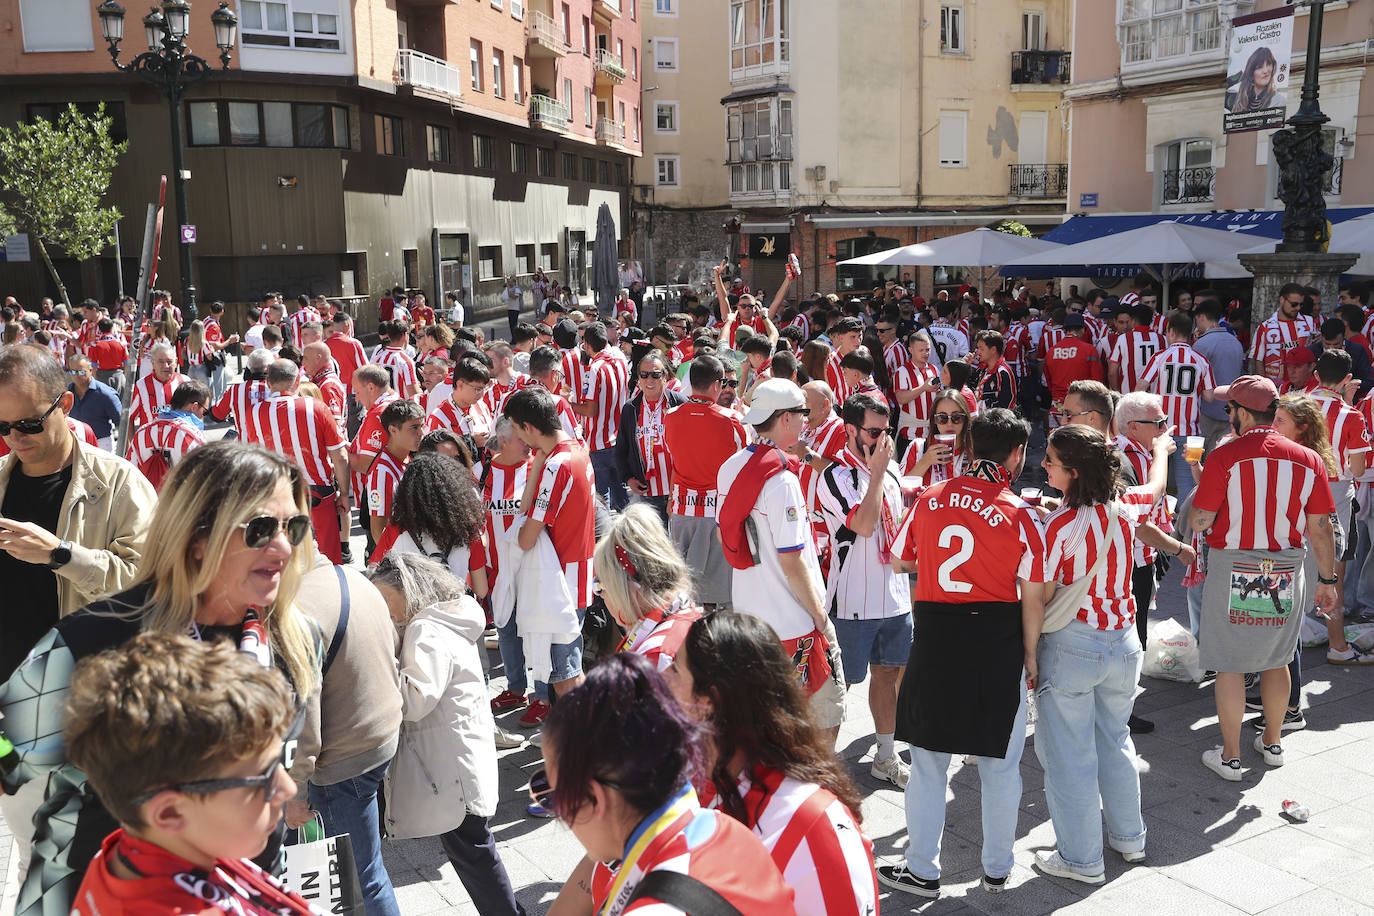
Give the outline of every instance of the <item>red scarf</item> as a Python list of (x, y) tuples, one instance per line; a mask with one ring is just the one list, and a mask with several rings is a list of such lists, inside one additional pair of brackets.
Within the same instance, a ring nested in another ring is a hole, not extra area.
[(762, 489), (770, 479), (785, 470), (795, 470), (796, 460), (777, 447), (760, 445), (752, 447), (751, 457), (747, 460), (725, 498), (718, 507), (717, 519), (725, 557), (733, 568), (743, 570), (752, 569), (757, 563), (748, 540), (746, 520), (754, 507)]

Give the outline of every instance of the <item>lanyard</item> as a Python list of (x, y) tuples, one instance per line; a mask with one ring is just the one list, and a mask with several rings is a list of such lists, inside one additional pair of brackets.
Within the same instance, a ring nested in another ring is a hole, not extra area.
[(630, 882), (630, 877), (638, 868), (638, 861), (650, 845), (671, 825), (683, 815), (689, 813), (698, 807), (697, 795), (690, 783), (686, 783), (663, 807), (647, 816), (631, 835), (627, 843), (627, 851), (620, 864), (600, 916), (620, 916), (643, 873)]

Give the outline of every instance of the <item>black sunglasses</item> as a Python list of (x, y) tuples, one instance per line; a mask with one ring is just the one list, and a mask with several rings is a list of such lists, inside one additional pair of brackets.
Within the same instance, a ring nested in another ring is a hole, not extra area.
[(281, 530), (285, 530), (288, 542), (293, 547), (299, 545), (312, 530), (309, 516), (302, 514), (282, 520), (272, 516), (262, 516), (256, 517), (243, 524), (245, 544), (251, 549), (260, 549), (266, 546)]
[(252, 788), (261, 790), (263, 803), (271, 803), (278, 766), (288, 771), (293, 767), (298, 740), (302, 732), (305, 718), (305, 709), (303, 705), (297, 712), (283, 740), (280, 754), (272, 760), (265, 772), (258, 776), (201, 780), (161, 786), (147, 791), (132, 799), (133, 805), (140, 805), (164, 791), (175, 791), (187, 794), (206, 795), (237, 788)]
[(967, 419), (966, 415), (962, 413), (949, 414), (945, 413), (938, 413), (933, 415), (932, 419), (937, 423), (952, 423), (957, 425), (961, 425), (965, 423)]
[(1161, 429), (1166, 425), (1168, 421), (1167, 418), (1160, 418), (1156, 419), (1149, 419), (1130, 421), (1154, 426)]
[[(528, 790), (531, 800), (546, 810), (552, 811), (554, 789), (549, 782), (546, 767), (540, 767), (531, 775)], [(614, 781), (594, 776), (592, 780), (613, 789), (622, 790), (622, 785)]]
[(638, 376), (641, 380), (646, 379), (660, 379), (664, 377), (664, 372), (660, 370), (655, 370), (653, 371), (639, 371)]
[(887, 427), (873, 428), (859, 427), (860, 431), (872, 438), (878, 438), (889, 431)]
[(738, 380), (728, 379), (722, 379), (721, 382), (722, 386), (728, 388), (738, 388)]
[(4, 437), (16, 432), (31, 436), (40, 434), (43, 430), (45, 421), (58, 406), (65, 391), (56, 397), (51, 405), (40, 417), (20, 420), (12, 422), (0, 421), (0, 437)]

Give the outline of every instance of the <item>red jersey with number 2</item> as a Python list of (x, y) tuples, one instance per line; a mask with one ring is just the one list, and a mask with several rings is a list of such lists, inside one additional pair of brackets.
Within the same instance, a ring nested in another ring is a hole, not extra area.
[(908, 512), (899, 529), (892, 554), (918, 566), (915, 588), (915, 600), (951, 604), (1019, 601), (1018, 580), (1044, 582), (1044, 533), (1037, 514), (1032, 507), (1003, 484), (968, 476), (961, 476), (935, 484), (923, 492)]

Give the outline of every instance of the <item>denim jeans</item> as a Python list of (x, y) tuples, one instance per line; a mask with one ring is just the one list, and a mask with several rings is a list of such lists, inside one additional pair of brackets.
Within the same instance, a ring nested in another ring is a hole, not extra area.
[[(1367, 521), (1357, 517), (1356, 530), (1358, 539), (1354, 559), (1347, 563), (1344, 593), (1345, 611), (1350, 614), (1357, 614), (1363, 611), (1374, 611), (1374, 565), (1369, 564), (1370, 546), (1370, 528)], [(1365, 499), (1374, 498), (1366, 495)]]
[[(1008, 876), (1013, 864), (1013, 852), (1022, 788), (1020, 765), (1026, 737), (1026, 691), (1023, 684), (1019, 687), (1020, 699), (1004, 759), (979, 757), (978, 766), (981, 790), (982, 830), (983, 834), (982, 861), (984, 872), (991, 877)], [(906, 867), (923, 880), (937, 880), (941, 873), (939, 858), (945, 819), (950, 753), (930, 751), (911, 744), (911, 777), (903, 795), (909, 840), (905, 855)]]
[(1135, 752), (1127, 724), (1144, 655), (1134, 626), (1103, 632), (1075, 619), (1062, 629), (1042, 636), (1038, 652), (1039, 682), (1037, 689), (1038, 714), (1035, 749), (1044, 769), (1047, 799), (1060, 855), (1073, 871), (1089, 876), (1103, 873), (1102, 819), (1105, 814), (1110, 845), (1120, 852), (1143, 851), (1147, 834), (1141, 812), (1140, 780), (1135, 765)]
[(469, 812), (458, 827), (439, 836), (440, 842), (477, 911), (485, 916), (525, 916), (525, 910), (515, 899), (509, 878), (497, 850), (495, 840), (490, 831), (488, 819)]
[(1177, 447), (1173, 457), (1173, 473), (1177, 500), (1181, 502), (1193, 490), (1195, 485), (1193, 479), (1191, 469), (1186, 460), (1186, 436), (1174, 436)]
[(589, 452), (594, 475), (596, 490), (606, 501), (608, 507), (613, 511), (618, 512), (626, 507), (629, 500), (629, 492), (624, 482), (620, 479), (615, 462), (614, 448), (606, 448)]
[(358, 871), (367, 916), (400, 916), (391, 881), (383, 862), (381, 846), (377, 795), (390, 761), (362, 775), (326, 786), (309, 785), (309, 801), (312, 809), (320, 813), (323, 820), (326, 836), (349, 835)]
[[(503, 667), (508, 681), (507, 689), (515, 693), (525, 694), (529, 684), (528, 671), (523, 649), (523, 642), (518, 631), (516, 616), (513, 612), (506, 626), (499, 626), (497, 630), (499, 649)], [(547, 701), (549, 696), (548, 683), (536, 680), (534, 686), (535, 698)]]

